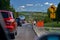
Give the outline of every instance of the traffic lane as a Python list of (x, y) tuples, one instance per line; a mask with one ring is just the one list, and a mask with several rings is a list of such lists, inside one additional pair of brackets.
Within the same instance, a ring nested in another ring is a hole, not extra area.
[(18, 33), (15, 40), (36, 40), (37, 38), (37, 37), (33, 30), (31, 25), (25, 25), (21, 27), (18, 27)]

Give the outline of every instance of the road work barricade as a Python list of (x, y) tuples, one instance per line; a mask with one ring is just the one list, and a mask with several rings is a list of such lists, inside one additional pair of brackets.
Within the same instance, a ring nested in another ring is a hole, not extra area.
[(39, 27), (44, 27), (44, 21), (37, 21), (36, 26)]

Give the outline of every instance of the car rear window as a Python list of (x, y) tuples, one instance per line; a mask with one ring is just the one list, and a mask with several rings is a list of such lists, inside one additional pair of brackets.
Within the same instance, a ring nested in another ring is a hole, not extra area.
[(1, 13), (3, 17), (4, 18), (8, 18), (9, 17), (8, 12), (1, 12)]

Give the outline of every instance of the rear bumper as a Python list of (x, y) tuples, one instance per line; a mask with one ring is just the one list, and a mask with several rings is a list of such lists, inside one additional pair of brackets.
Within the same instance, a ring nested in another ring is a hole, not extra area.
[(15, 27), (13, 26), (4, 26), (8, 29), (13, 29)]
[(6, 29), (6, 33), (9, 35), (14, 34), (14, 31), (10, 32), (9, 29)]
[[(6, 28), (7, 30), (6, 30), (8, 34), (10, 39), (15, 39), (15, 34), (16, 30), (14, 26), (6, 26)], [(11, 31), (8, 29), (13, 29), (13, 31)]]

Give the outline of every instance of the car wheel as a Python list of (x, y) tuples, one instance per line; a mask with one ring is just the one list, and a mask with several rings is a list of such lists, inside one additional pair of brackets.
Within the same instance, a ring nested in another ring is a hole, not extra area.
[(19, 24), (20, 28), (22, 25), (23, 24)]
[(17, 35), (17, 32), (15, 32), (15, 35)]
[(17, 31), (16, 30), (15, 35), (17, 35)]
[(22, 26), (21, 24), (20, 27)]
[(15, 33), (13, 33), (9, 36), (11, 36), (11, 39), (15, 39)]

